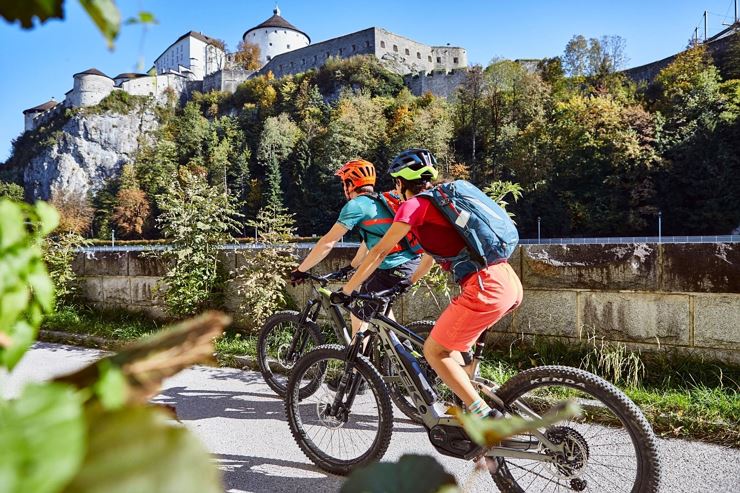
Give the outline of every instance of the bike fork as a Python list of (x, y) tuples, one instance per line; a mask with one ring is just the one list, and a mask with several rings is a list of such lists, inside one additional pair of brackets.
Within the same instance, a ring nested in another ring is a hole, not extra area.
[[(363, 340), (365, 337), (365, 331), (360, 331), (354, 337), (347, 349), (345, 360), (346, 364), (344, 371), (339, 382), (333, 402), (329, 410), (328, 415), (335, 417), (341, 408), (350, 409), (352, 404), (361, 384), (361, 379), (354, 369), (358, 355), (362, 353), (363, 349)], [(367, 347), (372, 347), (368, 342)], [(347, 397), (346, 401), (343, 399)]]

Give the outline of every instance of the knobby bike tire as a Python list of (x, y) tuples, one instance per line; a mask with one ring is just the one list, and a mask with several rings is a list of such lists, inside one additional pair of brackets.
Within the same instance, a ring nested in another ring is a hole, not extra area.
[(385, 453), (390, 442), (393, 426), (393, 416), (392, 405), (387, 388), (378, 370), (372, 365), (367, 357), (358, 355), (355, 368), (367, 383), (369, 392), (373, 393), (378, 406), (379, 428), (377, 436), (368, 450), (358, 458), (350, 460), (340, 460), (330, 457), (314, 447), (303, 428), (298, 407), (301, 399), (298, 389), (300, 377), (314, 364), (322, 360), (332, 359), (344, 361), (347, 353), (346, 347), (336, 344), (327, 344), (313, 349), (299, 360), (293, 370), (287, 386), (287, 392), (285, 400), (285, 411), (291, 433), (296, 442), (307, 457), (315, 464), (323, 470), (334, 474), (346, 475), (357, 467), (365, 467), (380, 460)]
[[(297, 330), (303, 330), (308, 332), (308, 336), (315, 347), (324, 343), (324, 337), (319, 327), (314, 322), (306, 322), (299, 327), (300, 314), (297, 311), (289, 310), (277, 312), (268, 318), (261, 329), (257, 343), (257, 357), (259, 369), (265, 381), (272, 390), (281, 397), (285, 397), (286, 391), (286, 385), (277, 380), (275, 374), (269, 364), (267, 350), (267, 346), (270, 335), (275, 328), (286, 322), (294, 325)], [(311, 389), (305, 389), (306, 395), (310, 395)], [(286, 383), (289, 372), (286, 375)]]
[[(631, 438), (637, 457), (637, 471), (632, 493), (654, 493), (658, 491), (660, 480), (660, 460), (657, 450), (657, 440), (650, 425), (639, 408), (620, 390), (602, 378), (580, 369), (562, 366), (544, 366), (527, 370), (517, 374), (500, 387), (497, 393), (506, 405), (510, 405), (521, 396), (538, 387), (556, 384), (577, 389), (576, 385), (565, 383), (569, 381), (584, 384), (584, 389), (612, 411), (621, 421)], [(523, 491), (512, 475), (504, 458), (496, 458), (497, 466), (491, 474), (500, 491), (520, 493)], [(539, 380), (546, 378), (564, 379), (556, 382)]]

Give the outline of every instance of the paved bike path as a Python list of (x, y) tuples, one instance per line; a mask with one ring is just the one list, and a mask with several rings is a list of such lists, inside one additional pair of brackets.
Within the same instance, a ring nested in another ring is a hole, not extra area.
[[(175, 405), (183, 422), (198, 435), (213, 454), (224, 476), (225, 490), (229, 493), (274, 492), (335, 492), (340, 488), (343, 478), (324, 473), (315, 467), (300, 451), (290, 435), (284, 416), (282, 403), (263, 382), (259, 373), (222, 368), (194, 367), (168, 380), (157, 401)], [(663, 492), (740, 492), (740, 451), (699, 442), (660, 439), (660, 450), (663, 460)], [(97, 358), (99, 351), (54, 344), (39, 343), (28, 354), (10, 377), (0, 375), (0, 394), (15, 395), (23, 382), (42, 380), (74, 370)], [(472, 463), (441, 456), (433, 449), (421, 427), (412, 424), (395, 409), (396, 422), (390, 448), (384, 460), (396, 459), (405, 453), (432, 454), (472, 492), (492, 492), (496, 490), (487, 472), (474, 474)]]

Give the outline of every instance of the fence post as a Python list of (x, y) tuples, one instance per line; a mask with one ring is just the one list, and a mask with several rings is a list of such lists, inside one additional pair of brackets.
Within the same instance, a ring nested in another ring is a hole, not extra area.
[(537, 220), (537, 231), (538, 243), (541, 243), (541, 219), (538, 215)]
[(658, 211), (658, 243), (662, 243), (662, 211)]
[(115, 245), (115, 231), (113, 228), (111, 231), (111, 246), (114, 247)]

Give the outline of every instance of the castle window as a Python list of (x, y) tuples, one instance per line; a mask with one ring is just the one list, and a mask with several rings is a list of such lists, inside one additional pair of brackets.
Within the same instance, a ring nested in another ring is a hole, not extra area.
[(454, 57), (453, 59), (453, 63), (456, 64), (460, 63), (459, 62), (459, 61), (458, 57)]
[(398, 52), (398, 46), (394, 44), (393, 46), (393, 50), (394, 52)]
[(436, 63), (439, 63), (437, 64), (441, 63), (441, 57), (437, 57), (436, 59)]
[(301, 61), (301, 65), (305, 65), (305, 59), (302, 59)]
[(352, 47), (352, 51), (355, 52), (356, 52), (357, 48), (355, 44), (353, 44)]
[(276, 30), (274, 30), (274, 33), (278, 33), (278, 31)]
[(430, 54), (428, 57), (428, 62), (432, 63), (430, 62), (432, 62), (432, 57)]
[(294, 62), (290, 62), (290, 67), (293, 68), (294, 66)]
[(329, 58), (330, 54), (329, 52), (326, 52), (326, 58)]
[(385, 48), (386, 46), (386, 45), (385, 41), (382, 41), (381, 39), (381, 48)]
[(266, 58), (268, 60), (266, 61), (270, 61), (272, 57), (268, 55)]
[(407, 47), (405, 50), (405, 54), (408, 55), (410, 55), (410, 51)]
[(272, 46), (273, 45), (271, 41), (269, 44), (269, 46)]
[(421, 55), (420, 52), (418, 52), (416, 53), (417, 59), (421, 59)]
[(343, 53), (343, 48), (340, 48), (339, 51), (339, 52), (340, 57)]
[(290, 44), (287, 44), (287, 49), (290, 49), (291, 48)]
[[(370, 46), (370, 41), (365, 41), (365, 45), (368, 49)], [(384, 48), (384, 42), (381, 42), (381, 43), (383, 46)]]
[(315, 62), (317, 62), (317, 55), (314, 55), (313, 60)]

